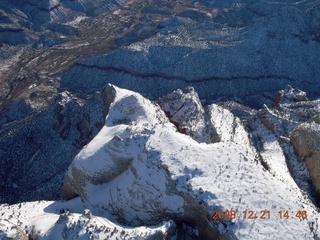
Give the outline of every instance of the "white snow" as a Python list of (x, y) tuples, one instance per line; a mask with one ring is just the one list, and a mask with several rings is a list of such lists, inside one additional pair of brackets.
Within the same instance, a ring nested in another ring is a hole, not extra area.
[(86, 19), (89, 17), (83, 16), (77, 16), (73, 21), (65, 23), (67, 24), (65, 25), (69, 25), (73, 27), (77, 27), (80, 23), (81, 21)]
[[(258, 219), (252, 220), (240, 218), (236, 223), (228, 226), (229, 230), (233, 230), (239, 239), (277, 239), (281, 233), (286, 233), (286, 239), (302, 239), (314, 238), (310, 232), (307, 220), (301, 221), (295, 218), (291, 219), (279, 219), (278, 211), (283, 210), (288, 210), (293, 213), (304, 210), (299, 198), (301, 194), (298, 189), (293, 189), (286, 184), (278, 180), (251, 159), (247, 159), (239, 145), (232, 143), (199, 144), (189, 138), (174, 132), (163, 129), (156, 131), (150, 139), (148, 143), (160, 151), (164, 149), (167, 157), (162, 159), (164, 163), (168, 165), (173, 178), (177, 179), (184, 178), (188, 178), (195, 194), (208, 203), (210, 209), (236, 210), (240, 217), (243, 211), (253, 210), (260, 216), (260, 210), (269, 210), (271, 215), (270, 219)], [(186, 181), (179, 181), (178, 189), (183, 190), (186, 186)], [(199, 193), (200, 187), (205, 193)], [(182, 149), (178, 152), (176, 149)]]
[[(94, 216), (89, 211), (84, 209), (80, 199), (78, 198), (70, 201), (42, 201), (21, 203), (14, 205), (1, 205), (0, 220), (0, 239), (13, 238), (28, 234), (35, 239), (77, 239), (86, 239), (94, 237), (94, 239), (103, 239), (107, 238), (114, 239), (141, 239), (159, 233), (165, 233), (172, 228), (175, 228), (175, 223), (172, 221), (163, 222), (156, 226), (146, 227), (142, 226), (137, 228), (125, 227), (114, 223), (105, 218)], [(61, 213), (60, 210), (65, 210), (67, 213)]]

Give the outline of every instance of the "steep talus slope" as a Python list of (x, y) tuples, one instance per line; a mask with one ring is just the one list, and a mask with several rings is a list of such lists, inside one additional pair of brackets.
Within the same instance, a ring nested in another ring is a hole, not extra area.
[[(220, 142), (212, 144), (199, 143), (187, 135), (179, 132), (175, 125), (169, 122), (163, 110), (138, 94), (125, 90), (110, 86), (115, 92), (115, 98), (108, 113), (105, 125), (99, 133), (76, 157), (70, 167), (64, 183), (63, 194), (67, 196), (79, 195), (86, 206), (95, 214), (117, 220), (123, 223), (135, 226), (158, 223), (164, 219), (172, 219), (186, 224), (198, 229), (200, 237), (204, 239), (215, 239), (227, 237), (231, 239), (254, 239), (255, 237), (276, 239), (282, 233), (286, 233), (287, 239), (295, 239), (299, 236), (304, 239), (313, 239), (318, 230), (309, 226), (317, 225), (316, 208), (292, 180), (286, 163), (281, 167), (286, 169), (286, 173), (272, 166), (273, 174), (255, 160), (253, 152), (248, 152), (245, 147), (248, 142), (221, 138)], [(193, 90), (184, 90), (185, 96), (180, 90), (160, 100), (167, 110), (178, 112), (183, 108), (195, 110), (194, 103), (200, 101), (195, 96)], [(237, 211), (237, 217), (232, 219), (211, 220), (212, 210), (233, 210)], [(293, 217), (285, 220), (280, 218), (278, 211), (288, 208)], [(301, 221), (294, 214), (302, 210), (308, 211), (308, 219)], [(243, 215), (245, 210), (252, 210), (257, 215), (256, 219), (246, 219)], [(270, 210), (270, 219), (260, 219), (261, 210)], [(178, 102), (184, 102), (183, 106), (173, 111)], [(175, 95), (181, 95), (174, 100), (176, 104), (170, 102)], [(197, 101), (184, 101), (191, 98)]]

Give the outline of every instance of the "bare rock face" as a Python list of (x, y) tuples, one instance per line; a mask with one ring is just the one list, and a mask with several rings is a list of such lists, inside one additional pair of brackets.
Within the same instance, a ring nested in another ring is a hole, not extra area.
[(313, 183), (317, 191), (320, 193), (320, 127), (319, 123), (312, 121), (309, 123), (304, 123), (295, 128), (292, 132), (290, 136), (290, 140), (295, 149), (296, 152), (301, 160), (305, 161), (308, 169), (311, 175)]
[(210, 143), (231, 141), (244, 146), (248, 149), (251, 149), (249, 137), (239, 118), (235, 117), (229, 110), (216, 104), (212, 104), (204, 107), (202, 104), (198, 95), (192, 86), (183, 90), (177, 90), (161, 98), (157, 101), (172, 123), (177, 127), (178, 131), (191, 137), (198, 142)]
[(165, 112), (169, 118), (171, 122), (175, 124), (180, 132), (186, 134), (190, 136), (197, 141), (200, 142), (210, 143), (220, 141), (219, 137), (214, 129), (210, 126), (206, 112), (200, 101), (198, 94), (194, 90), (194, 88), (190, 87), (182, 91), (180, 89), (169, 94), (158, 100), (158, 102), (161, 107)]
[(301, 89), (293, 88), (289, 85), (288, 85), (286, 89), (279, 91), (276, 97), (275, 101), (275, 105), (279, 104), (277, 103), (282, 103), (282, 104), (295, 102), (308, 101), (308, 99), (306, 93), (306, 92), (299, 90)]

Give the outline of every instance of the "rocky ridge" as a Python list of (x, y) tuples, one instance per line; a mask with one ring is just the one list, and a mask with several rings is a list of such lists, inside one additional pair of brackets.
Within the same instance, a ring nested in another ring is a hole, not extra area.
[[(315, 168), (317, 160), (308, 160), (307, 156), (312, 156), (316, 152), (318, 139), (317, 137), (316, 131), (318, 124), (316, 120), (319, 113), (319, 100), (308, 100), (306, 93), (298, 89), (288, 86), (286, 89), (279, 92), (275, 99), (275, 103), (274, 107), (270, 107), (264, 106), (258, 113), (259, 118), (264, 125), (276, 136), (283, 150), (284, 155), (288, 158), (287, 163), (294, 178), (303, 190), (310, 193), (316, 192), (312, 188), (319, 189), (318, 176), (317, 168)], [(313, 186), (310, 185), (311, 180), (313, 182)], [(310, 171), (306, 171), (306, 165), (309, 170)], [(300, 160), (296, 160), (297, 156)], [(308, 176), (310, 172), (311, 176)]]

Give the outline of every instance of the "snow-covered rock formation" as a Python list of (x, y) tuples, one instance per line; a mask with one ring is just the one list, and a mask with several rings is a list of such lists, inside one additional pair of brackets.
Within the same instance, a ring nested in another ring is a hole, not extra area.
[(183, 91), (179, 89), (161, 98), (158, 102), (161, 107), (165, 112), (171, 122), (175, 124), (179, 131), (179, 132), (184, 133), (190, 136), (197, 141), (200, 142), (210, 143), (219, 141), (217, 134), (212, 127), (208, 124), (208, 117), (201, 103), (197, 93), (193, 90), (195, 89), (191, 87)]
[(157, 101), (172, 123), (177, 127), (178, 131), (188, 135), (198, 142), (210, 143), (231, 141), (239, 144), (246, 148), (248, 152), (253, 153), (254, 150), (250, 142), (249, 136), (239, 118), (235, 116), (228, 110), (215, 104), (211, 104), (207, 106), (203, 106), (198, 95), (195, 91), (193, 87), (188, 87), (182, 91), (180, 89), (169, 94), (161, 98)]
[[(110, 106), (104, 127), (99, 133), (76, 157), (70, 167), (64, 183), (63, 193), (66, 197), (79, 195), (85, 206), (97, 215), (112, 218), (124, 224), (135, 226), (158, 223), (170, 219), (187, 224), (198, 229), (201, 239), (215, 239), (226, 237), (230, 239), (247, 239), (262, 238), (275, 239), (285, 233), (286, 239), (313, 239), (317, 232), (318, 221), (316, 208), (292, 180), (289, 184), (265, 169), (241, 143), (227, 139), (213, 144), (199, 143), (189, 136), (179, 132), (175, 125), (169, 122), (164, 112), (160, 107), (136, 93), (110, 86), (115, 97)], [(233, 219), (225, 218), (212, 220), (214, 210), (232, 210), (237, 213)], [(194, 103), (186, 101), (192, 92), (189, 88), (184, 97), (180, 90), (172, 94), (179, 95), (186, 109), (193, 109)], [(309, 217), (303, 220), (300, 215), (303, 210)], [(163, 104), (165, 97), (161, 101), (167, 112), (169, 104)], [(288, 219), (282, 215), (286, 211), (291, 215)], [(288, 173), (286, 177), (291, 179), (288, 168), (285, 164)], [(174, 108), (171, 103), (170, 112)]]
[[(308, 100), (306, 93), (298, 89), (287, 86), (286, 89), (279, 91), (275, 99), (275, 103), (273, 107), (268, 107), (264, 104), (264, 108), (259, 110), (258, 115), (262, 123), (272, 132), (282, 145), (283, 152), (288, 158), (287, 163), (295, 180), (306, 192), (314, 192), (314, 190), (306, 190), (311, 187), (308, 184), (310, 177), (319, 195), (319, 173), (318, 160), (319, 142), (318, 117), (320, 110), (319, 100)], [(301, 161), (297, 160), (294, 151)]]
[[(94, 103), (99, 103), (101, 115), (105, 116), (105, 122), (100, 131), (77, 155), (69, 167), (62, 190), (62, 195), (70, 201), (20, 203), (15, 205), (1, 205), (0, 220), (0, 237), (52, 239), (62, 238), (67, 239), (86, 237), (92, 238), (149, 239), (248, 239), (316, 239), (320, 234), (316, 192), (319, 174), (318, 167), (318, 100), (309, 101), (305, 93), (289, 86), (277, 95), (274, 107), (270, 106), (257, 111), (233, 102), (223, 102), (203, 107), (193, 87), (173, 92), (153, 102), (134, 92), (109, 85), (101, 93), (97, 93), (94, 99), (87, 107), (93, 108)], [(82, 102), (69, 93), (63, 92), (55, 107), (56, 127), (64, 138), (69, 139), (67, 115), (73, 114), (75, 107), (69, 107)], [(77, 125), (80, 135), (87, 136), (86, 125)], [(315, 186), (310, 185), (312, 179)]]

